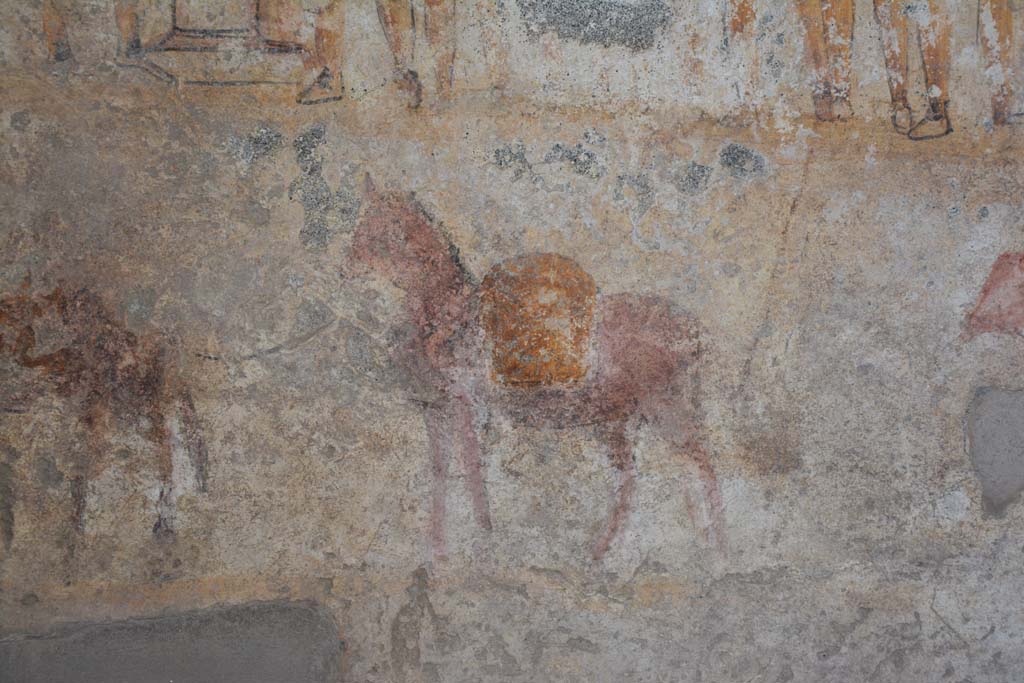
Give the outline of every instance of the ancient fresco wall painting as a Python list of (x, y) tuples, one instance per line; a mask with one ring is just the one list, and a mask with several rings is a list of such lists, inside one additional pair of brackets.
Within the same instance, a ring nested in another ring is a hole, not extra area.
[[(0, 103), (4, 213), (0, 354), (0, 661), (28, 681), (45, 645), (82, 632), (100, 644), (81, 660), (107, 678), (119, 676), (117, 633), (146, 644), (162, 628), (239, 642), (289, 642), (290, 629), (312, 633), (313, 649), (294, 655), (309, 680), (685, 680), (1000, 680), (1024, 676), (1018, 596), (1024, 481), (1024, 346), (1024, 256), (1020, 236), (1021, 9), (1015, 0), (548, 0), (110, 0), (43, 0), (12, 7), (0, 35), (0, 72), (13, 104)], [(131, 320), (136, 279), (158, 288), (144, 321)], [(234, 656), (212, 653), (209, 670), (268, 668)], [(122, 538), (118, 517), (145, 520), (143, 538)], [(158, 646), (131, 666), (173, 668)], [(75, 671), (58, 651), (53, 671)]]

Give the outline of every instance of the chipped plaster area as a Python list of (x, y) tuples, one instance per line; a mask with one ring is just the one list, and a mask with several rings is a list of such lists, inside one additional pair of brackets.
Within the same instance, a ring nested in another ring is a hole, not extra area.
[[(817, 121), (801, 23), (788, 3), (760, 2), (747, 32), (726, 36), (721, 3), (656, 0), (460, 3), (453, 93), (440, 92), (434, 70), (448, 55), (426, 33), (427, 4), (415, 2), (417, 103), (371, 3), (351, 3), (344, 22), (344, 97), (311, 106), (296, 103), (304, 73), (283, 85), (176, 86), (118, 59), (113, 5), (99, 0), (62, 5), (71, 59), (50, 60), (37, 2), (0, 4), (0, 508), (0, 645), (74, 624), (170, 618), (218, 623), (225, 608), (253, 603), (313, 605), (324, 651), (343, 650), (330, 680), (379, 682), (447, 681), (1010, 681), (1024, 679), (1021, 614), (1024, 480), (1022, 157), (1020, 127), (994, 124), (975, 8), (951, 8), (951, 134), (917, 142), (893, 129), (880, 34), (870, 3), (856, 2), (850, 121)], [(496, 274), (547, 253), (566, 265), (542, 270), (550, 288), (509, 275), (494, 322), (482, 318)], [(562, 365), (518, 383), (495, 380), (495, 358), (532, 363), (543, 346)], [(908, 72), (916, 115), (923, 114), (928, 91), (914, 38)], [(296, 40), (311, 40), (327, 2), (304, 3)], [(142, 43), (159, 39), (153, 12), (139, 16)]]

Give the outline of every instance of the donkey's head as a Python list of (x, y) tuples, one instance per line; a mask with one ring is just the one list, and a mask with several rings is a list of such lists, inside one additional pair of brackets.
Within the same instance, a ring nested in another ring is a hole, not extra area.
[(448, 287), (463, 280), (464, 276), (451, 244), (412, 193), (380, 192), (367, 174), (365, 184), (364, 211), (353, 238), (346, 271), (353, 276), (377, 275), (385, 277), (399, 288), (412, 292), (427, 288)]

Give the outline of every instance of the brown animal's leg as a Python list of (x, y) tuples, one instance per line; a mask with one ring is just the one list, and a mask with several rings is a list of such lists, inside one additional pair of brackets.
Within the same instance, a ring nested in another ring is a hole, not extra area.
[(395, 63), (396, 75), (400, 85), (410, 96), (410, 108), (418, 108), (422, 99), (422, 89), (417, 72), (413, 69), (415, 40), (415, 22), (411, 0), (376, 0), (378, 17), (386, 38)]
[(311, 70), (313, 77), (311, 83), (298, 95), (298, 102), (302, 104), (315, 104), (340, 100), (344, 94), (342, 52), (345, 14), (343, 0), (333, 0), (316, 16)]
[(610, 457), (611, 463), (618, 473), (618, 489), (613, 507), (604, 531), (595, 544), (592, 553), (593, 559), (597, 561), (601, 560), (621, 531), (630, 513), (632, 497), (635, 486), (636, 470), (632, 447), (627, 438), (625, 421), (619, 421), (612, 426), (608, 435), (611, 450)]
[(198, 416), (190, 393), (187, 389), (180, 394), (177, 401), (179, 418), (181, 422), (182, 438), (195, 474), (196, 485), (199, 492), (207, 492), (209, 464), (208, 453)]
[(825, 121), (833, 121), (831, 85), (828, 81), (829, 75), (822, 10), (820, 0), (796, 0), (797, 10), (803, 24), (805, 33), (804, 39), (806, 54), (813, 70), (814, 78), (812, 95), (818, 120)]
[(154, 536), (159, 540), (171, 539), (174, 534), (175, 494), (173, 487), (173, 446), (170, 432), (167, 426), (163, 412), (158, 405), (153, 405), (147, 412), (147, 417), (150, 422), (150, 428), (147, 438), (156, 446), (158, 455), (157, 468), (160, 481), (160, 491), (157, 506), (157, 518), (152, 530)]
[(981, 42), (986, 59), (986, 70), (994, 82), (992, 100), (993, 122), (998, 125), (1008, 123), (1013, 113), (1012, 108), (1013, 91), (1010, 81), (1010, 66), (1014, 43), (1013, 15), (1009, 0), (980, 0), (979, 29)]
[(908, 97), (908, 31), (907, 20), (902, 3), (897, 0), (874, 0), (875, 15), (881, 29), (884, 57), (892, 104), (892, 122), (895, 129), (902, 134), (907, 134), (913, 124), (912, 113)]
[(831, 87), (833, 114), (836, 119), (847, 119), (853, 114), (849, 100), (850, 90), (850, 69), (854, 21), (854, 0), (832, 0), (822, 3), (822, 15), (829, 62), (829, 80)]
[(936, 8), (937, 3), (932, 0), (929, 3), (929, 10), (926, 16), (918, 18), (918, 39), (923, 62), (929, 105), (928, 115), (911, 130), (909, 137), (916, 140), (930, 139), (945, 136), (953, 131), (949, 114), (950, 35), (951, 31), (947, 14), (940, 8)]
[(431, 471), (433, 480), (429, 538), (432, 557), (436, 559), (443, 559), (447, 554), (445, 527), (448, 463), (449, 457), (447, 428), (450, 423), (446, 412), (450, 408), (446, 405), (440, 406), (427, 406), (424, 417), (431, 457)]
[(50, 60), (57, 62), (67, 61), (73, 57), (67, 34), (66, 19), (63, 11), (54, 0), (45, 0), (42, 9), (42, 25)]
[(454, 84), (454, 65), (456, 53), (456, 0), (425, 0), (425, 31), (427, 40), (431, 50), (436, 71), (436, 80), (439, 96), (444, 99), (450, 98)]
[(467, 479), (467, 484), (474, 508), (475, 517), (479, 526), (490, 531), (492, 526), (482, 470), (482, 449), (476, 428), (474, 424), (472, 411), (467, 396), (458, 396), (453, 399), (452, 408), (459, 434), (464, 468)]

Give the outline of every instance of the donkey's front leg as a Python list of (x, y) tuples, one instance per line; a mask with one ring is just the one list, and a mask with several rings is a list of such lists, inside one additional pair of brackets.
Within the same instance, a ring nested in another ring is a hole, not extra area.
[(476, 520), (480, 527), (490, 531), (492, 527), (483, 474), (483, 454), (478, 430), (474, 420), (473, 408), (469, 394), (460, 391), (452, 398), (452, 411), (455, 424), (455, 437), (459, 441), (468, 490), (472, 500)]
[(447, 475), (448, 475), (450, 410), (447, 401), (440, 404), (431, 404), (426, 407), (424, 414), (424, 420), (428, 438), (431, 459), (432, 491), (429, 538), (432, 559), (442, 559), (447, 555), (445, 526), (446, 516)]
[(600, 561), (622, 529), (631, 512), (631, 504), (636, 478), (635, 460), (632, 447), (627, 438), (627, 426), (624, 420), (612, 424), (608, 434), (610, 450), (609, 458), (618, 475), (618, 488), (612, 510), (604, 531), (594, 546), (592, 554), (594, 560)]

